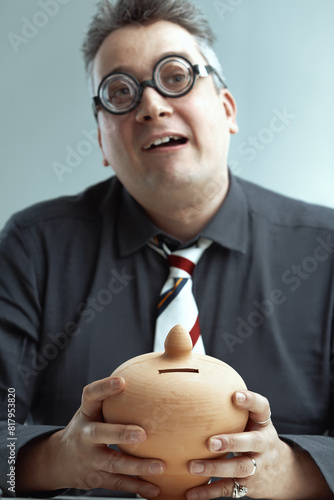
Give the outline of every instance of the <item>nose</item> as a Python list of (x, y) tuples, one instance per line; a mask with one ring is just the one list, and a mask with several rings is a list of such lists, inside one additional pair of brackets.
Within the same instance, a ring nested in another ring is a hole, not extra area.
[(146, 87), (143, 92), (142, 97), (140, 103), (137, 108), (136, 113), (136, 120), (143, 123), (144, 122), (157, 121), (161, 119), (166, 117), (170, 117), (173, 113), (173, 108), (167, 98), (161, 95), (158, 91), (151, 87)]

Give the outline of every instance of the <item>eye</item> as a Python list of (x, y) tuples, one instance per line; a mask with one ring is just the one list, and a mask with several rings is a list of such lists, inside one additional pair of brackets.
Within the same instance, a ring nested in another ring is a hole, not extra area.
[(104, 96), (107, 102), (112, 106), (119, 109), (128, 107), (132, 103), (135, 98), (135, 88), (127, 81), (121, 78), (115, 78), (109, 82), (105, 90)]
[(192, 71), (191, 67), (187, 65), (183, 62), (179, 60), (172, 60), (164, 63), (159, 69), (158, 78), (159, 82), (163, 89), (172, 94), (175, 95), (182, 92), (191, 86), (192, 82)]
[(120, 104), (125, 101), (127, 101), (129, 97), (131, 94), (130, 88), (127, 86), (121, 86), (115, 87), (110, 88), (108, 94), (109, 101), (115, 104)]
[(183, 72), (179, 72), (170, 75), (167, 80), (167, 83), (172, 85), (175, 84), (181, 84), (185, 82), (186, 80), (186, 74)]

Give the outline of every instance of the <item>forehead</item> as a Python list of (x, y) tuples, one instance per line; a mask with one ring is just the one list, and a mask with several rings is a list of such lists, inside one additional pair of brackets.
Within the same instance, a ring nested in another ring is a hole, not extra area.
[(95, 58), (94, 65), (94, 81), (95, 85), (107, 74), (116, 70), (121, 70), (129, 72), (135, 75), (142, 76), (151, 72), (156, 62), (165, 55), (170, 54), (181, 54), (188, 57), (192, 63), (205, 63), (205, 60), (201, 54), (195, 38), (185, 29), (173, 23), (166, 21), (159, 21), (154, 23), (143, 25), (130, 25), (117, 30), (109, 35), (102, 44)]

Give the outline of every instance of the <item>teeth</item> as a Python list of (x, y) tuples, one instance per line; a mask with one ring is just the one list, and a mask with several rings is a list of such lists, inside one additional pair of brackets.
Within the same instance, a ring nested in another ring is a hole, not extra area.
[(157, 139), (154, 141), (143, 147), (145, 148), (142, 149), (146, 150), (150, 149), (153, 146), (158, 146), (162, 144), (170, 142), (172, 140), (176, 140), (176, 141), (182, 138), (181, 136), (168, 136), (161, 138)]

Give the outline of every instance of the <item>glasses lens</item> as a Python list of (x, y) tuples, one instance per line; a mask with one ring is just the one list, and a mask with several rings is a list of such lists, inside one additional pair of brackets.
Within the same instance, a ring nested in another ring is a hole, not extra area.
[(156, 67), (156, 80), (158, 85), (165, 94), (172, 96), (180, 95), (187, 92), (192, 87), (194, 80), (194, 75), (192, 67), (185, 59), (172, 57), (164, 60)]
[(104, 105), (107, 109), (114, 113), (121, 113), (128, 112), (132, 107), (136, 101), (138, 96), (138, 88), (135, 81), (127, 75), (115, 74), (107, 78), (101, 89), (101, 98)]

